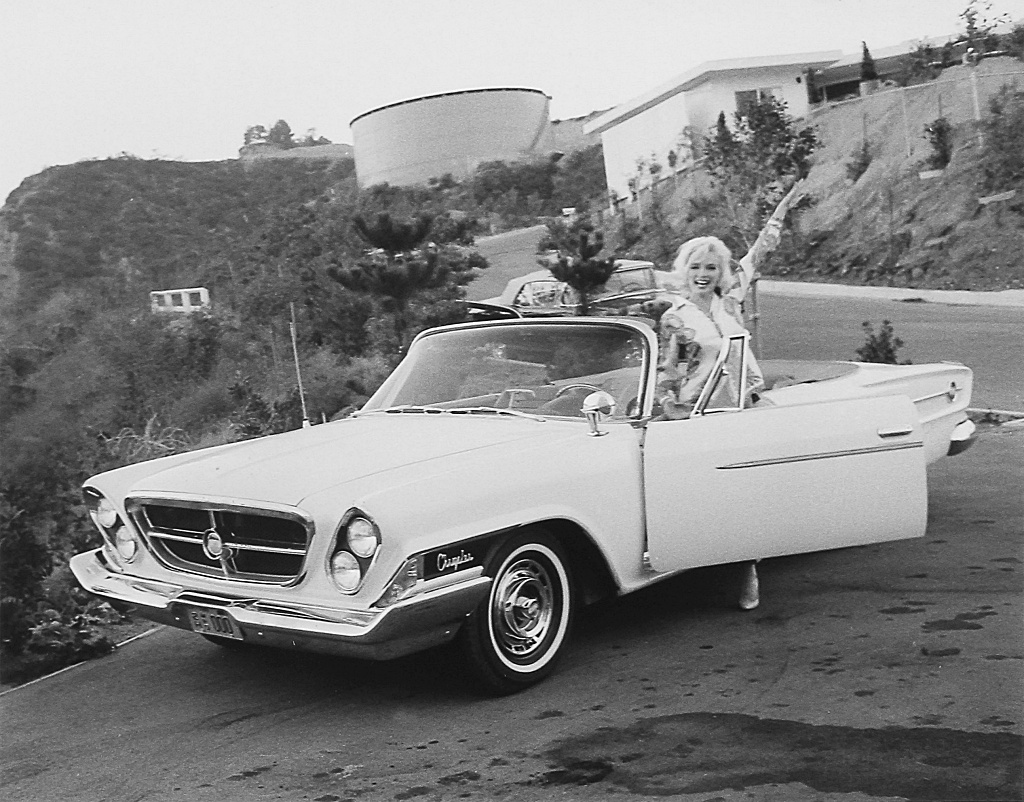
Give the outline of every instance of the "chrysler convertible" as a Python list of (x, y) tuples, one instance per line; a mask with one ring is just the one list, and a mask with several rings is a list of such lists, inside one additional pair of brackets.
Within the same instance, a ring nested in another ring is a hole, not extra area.
[(643, 318), (574, 318), (471, 322), (421, 332), (396, 370), (356, 414), (333, 422), (122, 467), (90, 478), (83, 489), (103, 546), (73, 557), (71, 567), (84, 589), (149, 619), (193, 632), (226, 647), (273, 646), (385, 660), (455, 640), (471, 674), (491, 693), (514, 692), (548, 676), (567, 647), (575, 611), (598, 598), (631, 592), (693, 568), (918, 537), (926, 528), (926, 465), (967, 448), (976, 436), (966, 413), (972, 386), (971, 369), (956, 363), (909, 365), (761, 360), (767, 386), (753, 404), (743, 393), (749, 346), (747, 334), (728, 339), (694, 408), (684, 420), (661, 414), (656, 396), (657, 334)]

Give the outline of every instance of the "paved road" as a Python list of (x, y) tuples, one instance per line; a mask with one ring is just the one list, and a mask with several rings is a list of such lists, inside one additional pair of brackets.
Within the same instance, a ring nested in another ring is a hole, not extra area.
[(468, 288), (467, 297), (471, 300), (481, 300), (499, 295), (509, 280), (539, 268), (536, 263), (537, 246), (542, 236), (547, 230), (546, 226), (535, 226), (477, 239), (476, 246), (480, 253), (488, 260), (489, 266)]
[(466, 690), (456, 657), (445, 648), (380, 666), (284, 652), (223, 650), (187, 633), (164, 629), (111, 655), (1, 697), (0, 798), (28, 802), (59, 800), (320, 800), (654, 800), (669, 795), (694, 802), (754, 800), (858, 802), (901, 799), (1021, 799), (1024, 666), (1021, 533), (1024, 523), (1024, 427), (987, 433), (973, 450), (932, 467), (929, 532), (919, 540), (771, 560), (762, 564), (763, 604), (753, 614), (734, 611), (724, 568), (704, 569), (584, 612), (568, 657), (552, 679), (513, 698), (479, 699)]

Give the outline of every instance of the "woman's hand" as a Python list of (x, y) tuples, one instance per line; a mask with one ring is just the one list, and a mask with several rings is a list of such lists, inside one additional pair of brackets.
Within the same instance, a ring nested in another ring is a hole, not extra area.
[(775, 250), (781, 242), (781, 235), (783, 224), (781, 220), (773, 217), (769, 219), (761, 233), (760, 238), (762, 242), (762, 247), (768, 252)]

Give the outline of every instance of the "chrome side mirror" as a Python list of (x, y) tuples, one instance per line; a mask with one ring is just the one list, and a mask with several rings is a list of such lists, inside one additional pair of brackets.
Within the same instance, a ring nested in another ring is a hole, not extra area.
[(589, 436), (601, 436), (608, 433), (599, 429), (598, 424), (604, 418), (614, 414), (616, 406), (614, 398), (608, 393), (604, 391), (597, 391), (588, 395), (584, 400), (581, 409), (588, 421), (590, 428)]

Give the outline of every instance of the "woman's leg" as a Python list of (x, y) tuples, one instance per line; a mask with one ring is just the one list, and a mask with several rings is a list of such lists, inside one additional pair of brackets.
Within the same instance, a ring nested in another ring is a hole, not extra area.
[(756, 561), (752, 561), (743, 565), (743, 574), (739, 602), (739, 607), (743, 610), (752, 610), (758, 607), (760, 599), (759, 592), (759, 580), (756, 565)]

